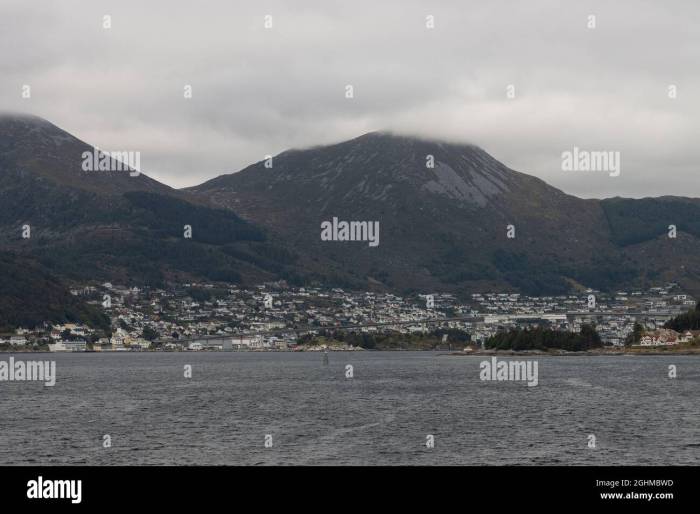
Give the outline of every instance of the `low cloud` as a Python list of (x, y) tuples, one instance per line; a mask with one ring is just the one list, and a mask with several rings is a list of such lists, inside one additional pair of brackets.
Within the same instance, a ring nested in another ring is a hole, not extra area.
[[(233, 172), (287, 148), (337, 142), (373, 130), (390, 130), (477, 144), (514, 169), (537, 176), (570, 193), (588, 197), (680, 195), (699, 196), (700, 176), (697, 172), (700, 103), (698, 99), (700, 50), (700, 5), (690, 0), (671, 4), (643, 2), (581, 2), (564, 9), (557, 1), (465, 3), (461, 1), (305, 2), (303, 8), (284, 1), (180, 3), (164, 1), (4, 1), (0, 7), (0, 43), (5, 51), (0, 58), (0, 108), (40, 115), (88, 142), (107, 150), (139, 150), (144, 172), (175, 187), (191, 186), (223, 173)], [(561, 153), (574, 147), (622, 152), (622, 172), (620, 178), (561, 171)], [(21, 86), (32, 85), (32, 99), (21, 99)], [(345, 85), (354, 86), (354, 99), (345, 99)], [(185, 100), (182, 89), (191, 84), (194, 97)], [(111, 15), (112, 29), (103, 29), (103, 15)], [(668, 98), (668, 86), (677, 85), (677, 99)], [(427, 15), (435, 16), (435, 29), (426, 29)], [(596, 29), (587, 28), (588, 15), (596, 15)], [(272, 29), (263, 28), (266, 14), (272, 15)], [(516, 97), (507, 99), (506, 88), (512, 83)]]

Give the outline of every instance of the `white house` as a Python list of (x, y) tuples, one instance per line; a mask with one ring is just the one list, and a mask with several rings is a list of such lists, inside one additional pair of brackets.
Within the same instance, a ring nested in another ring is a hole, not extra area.
[(51, 352), (59, 352), (63, 351), (70, 352), (77, 352), (86, 350), (86, 342), (81, 340), (74, 341), (61, 341), (54, 343), (48, 345)]
[(14, 346), (18, 346), (27, 344), (27, 339), (23, 336), (21, 336), (15, 335), (10, 337), (9, 342), (10, 344)]
[(671, 346), (679, 344), (679, 334), (672, 330), (661, 330), (659, 331), (643, 335), (638, 346)]

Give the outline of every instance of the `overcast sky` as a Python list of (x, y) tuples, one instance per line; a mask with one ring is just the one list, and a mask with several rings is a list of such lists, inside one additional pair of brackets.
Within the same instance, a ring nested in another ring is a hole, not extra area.
[[(463, 1), (362, 0), (284, 1), (142, 1), (1, 0), (0, 9), (0, 110), (29, 112), (45, 118), (91, 144), (110, 151), (140, 151), (142, 171), (174, 187), (185, 187), (239, 169), (285, 149), (337, 142), (375, 130), (390, 130), (477, 144), (510, 167), (537, 176), (567, 192), (585, 197), (683, 195), (700, 197), (700, 3), (696, 1)], [(576, 146), (585, 150), (621, 151), (622, 171), (618, 178), (599, 172), (562, 171), (562, 153)], [(24, 84), (31, 86), (31, 99), (21, 98)], [(354, 99), (344, 98), (348, 83), (354, 87)], [(103, 28), (103, 15), (111, 15), (111, 29)], [(192, 99), (184, 98), (184, 85), (192, 85)], [(669, 98), (669, 85), (677, 86), (677, 98)], [(506, 97), (509, 84), (515, 87), (515, 99)], [(428, 15), (434, 16), (434, 29), (425, 27)], [(265, 28), (265, 15), (272, 15), (272, 28)], [(595, 15), (595, 29), (588, 28), (589, 15)]]

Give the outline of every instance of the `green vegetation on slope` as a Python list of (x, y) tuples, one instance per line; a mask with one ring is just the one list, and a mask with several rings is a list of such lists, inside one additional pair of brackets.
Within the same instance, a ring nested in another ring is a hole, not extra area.
[(700, 330), (700, 303), (699, 301), (695, 308), (687, 311), (687, 312), (676, 317), (666, 322), (664, 326), (665, 328), (672, 329), (678, 332), (681, 332), (689, 330)]
[(84, 323), (95, 328), (106, 330), (110, 327), (110, 320), (99, 308), (85, 303), (68, 292), (61, 283), (38, 265), (8, 253), (1, 253), (0, 258), (0, 330), (11, 330), (18, 327), (32, 328), (46, 321), (57, 323), (74, 322)]
[(700, 203), (678, 198), (650, 198), (636, 199), (613, 198), (600, 201), (607, 217), (612, 234), (613, 241), (617, 244), (624, 246), (645, 242), (668, 233), (669, 225), (675, 225), (678, 231), (683, 231), (700, 238)]
[(486, 349), (511, 350), (536, 350), (559, 349), (570, 351), (583, 351), (594, 348), (602, 347), (602, 342), (595, 328), (589, 325), (583, 325), (579, 333), (552, 330), (539, 327), (532, 329), (516, 329), (496, 334), (486, 340), (485, 345)]

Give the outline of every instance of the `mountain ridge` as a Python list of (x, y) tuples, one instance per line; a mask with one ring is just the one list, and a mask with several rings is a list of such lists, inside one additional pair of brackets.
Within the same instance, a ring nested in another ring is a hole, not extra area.
[[(647, 286), (663, 281), (678, 281), (691, 292), (700, 290), (700, 200), (684, 197), (584, 199), (565, 193), (536, 177), (510, 169), (476, 145), (377, 131), (335, 144), (287, 150), (235, 173), (221, 175), (190, 188), (174, 189), (141, 173), (137, 176), (80, 170), (81, 153), (94, 148), (43, 119), (30, 116), (0, 117), (0, 245), (19, 261), (30, 258), (68, 283), (103, 280), (158, 284), (164, 281), (198, 278), (250, 284), (273, 280), (361, 289), (430, 292), (520, 291), (535, 294), (561, 293), (578, 288), (608, 289)], [(334, 218), (380, 223), (380, 244), (375, 248), (353, 241), (321, 241), (321, 224)], [(20, 226), (32, 224), (32, 240), (20, 238)], [(670, 223), (678, 225), (678, 239), (664, 237)], [(183, 226), (192, 225), (193, 240), (183, 239)], [(507, 237), (512, 224), (515, 238)]]
[[(6, 304), (14, 319), (58, 321), (75, 317), (75, 313), (90, 312), (87, 306), (66, 302), (66, 313), (40, 300), (47, 293), (41, 284), (50, 284), (52, 298), (68, 298), (66, 291), (70, 285), (107, 281), (159, 286), (169, 281), (186, 281), (198, 279), (236, 283), (254, 283), (277, 279), (279, 275), (294, 276), (288, 268), (295, 258), (292, 253), (268, 240), (264, 232), (231, 212), (212, 208), (206, 200), (169, 187), (141, 173), (132, 175), (131, 170), (83, 170), (83, 152), (94, 152), (93, 148), (52, 124), (36, 117), (0, 117), (0, 249), (3, 253), (0, 269), (6, 276), (3, 291), (24, 291), (22, 296)], [(52, 281), (35, 279), (40, 273), (57, 279)], [(18, 306), (34, 298), (30, 305), (25, 305), (24, 314)]]
[[(653, 199), (583, 199), (566, 193), (533, 176), (506, 167), (476, 145), (443, 142), (375, 131), (338, 144), (283, 152), (272, 158), (272, 168), (266, 168), (263, 160), (235, 173), (220, 176), (186, 190), (205, 197), (219, 207), (233, 209), (246, 219), (278, 233), (295, 247), (310, 247), (318, 254), (329, 254), (331, 260), (341, 262), (341, 267), (357, 265), (369, 277), (382, 260), (411, 277), (413, 284), (394, 279), (398, 287), (440, 288), (461, 277), (473, 280), (473, 286), (502, 288), (506, 284), (533, 292), (546, 290), (545, 281), (558, 284), (553, 290), (563, 291), (567, 283), (584, 282), (590, 287), (608, 287), (628, 282), (630, 274), (643, 273), (642, 284), (656, 276), (675, 275), (662, 269), (641, 270), (638, 254), (630, 250), (628, 242), (643, 243), (660, 234), (657, 222), (654, 230), (636, 228), (629, 242), (623, 237), (630, 230), (629, 209), (653, 201), (653, 209), (671, 222), (685, 203), (693, 207), (677, 219), (685, 231), (698, 208), (698, 199), (680, 197)], [(346, 259), (332, 248), (320, 246), (317, 224), (332, 215), (344, 219), (378, 219), (382, 225), (384, 251), (378, 250), (376, 259), (367, 259), (368, 251), (339, 243), (350, 256)], [(419, 228), (421, 236), (403, 244), (391, 241), (391, 232), (407, 237), (406, 226)], [(505, 237), (507, 225), (514, 225), (516, 237), (509, 242)], [(460, 251), (471, 258), (467, 267), (454, 255)], [(418, 252), (422, 256), (407, 264), (406, 255)], [(434, 156), (434, 168), (426, 167), (426, 157)], [(700, 231), (690, 226), (694, 244)], [(438, 280), (430, 280), (423, 271), (441, 276)], [(533, 268), (541, 278), (530, 281)], [(617, 270), (605, 261), (622, 263)], [(477, 259), (471, 257), (478, 252), (489, 254)], [(695, 276), (692, 287), (699, 286)]]

